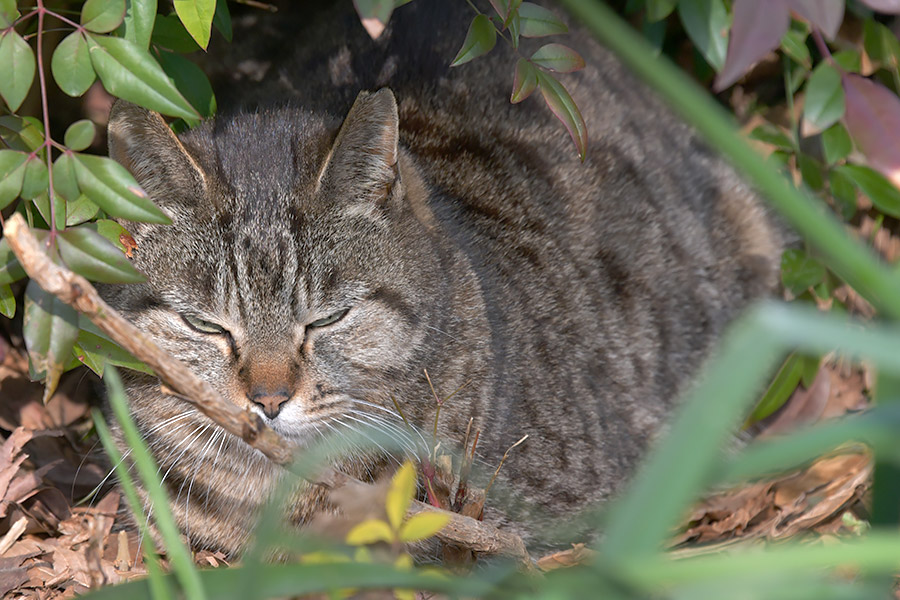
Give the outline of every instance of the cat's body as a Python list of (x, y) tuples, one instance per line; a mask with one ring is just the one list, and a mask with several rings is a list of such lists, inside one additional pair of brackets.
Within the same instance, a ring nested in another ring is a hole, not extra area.
[[(444, 441), (460, 443), (470, 416), (481, 433), (478, 449), (482, 461), (495, 466), (508, 445), (529, 434), (502, 467), (511, 496), (540, 509), (527, 520), (510, 521), (498, 505), (489, 506), (486, 519), (527, 535), (555, 516), (609, 498), (625, 482), (723, 327), (749, 301), (775, 285), (781, 240), (748, 188), (601, 49), (581, 33), (568, 41), (586, 57), (587, 69), (563, 79), (585, 116), (592, 143), (583, 165), (561, 126), (535, 98), (515, 107), (508, 104), (513, 58), (506, 47), (458, 68), (448, 69), (471, 17), (464, 2), (420, 0), (397, 10), (384, 40), (370, 42), (350, 9), (312, 21), (298, 37), (305, 49), (271, 70), (256, 95), (296, 106), (235, 114), (182, 135), (179, 144), (156, 115), (119, 103), (110, 120), (111, 154), (131, 169), (151, 196), (174, 220), (173, 226), (130, 225), (137, 240), (134, 262), (150, 283), (104, 290), (109, 301), (237, 404), (271, 415), (274, 429), (298, 440), (368, 421), (400, 430), (389, 396), (399, 400), (408, 419), (428, 430), (436, 408), (423, 368), (443, 396), (466, 384), (442, 409), (438, 428)], [(180, 525), (195, 545), (237, 554), (246, 542), (257, 509), (278, 472), (264, 459), (161, 392), (153, 378), (135, 376), (128, 387), (134, 414), (161, 464)], [(300, 522), (321, 507), (321, 493), (311, 491), (297, 501)], [(381, 465), (349, 466), (360, 477)]]

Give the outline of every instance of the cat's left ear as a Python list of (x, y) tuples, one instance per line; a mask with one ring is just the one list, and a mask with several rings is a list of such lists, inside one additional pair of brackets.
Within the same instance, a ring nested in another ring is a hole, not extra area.
[(374, 93), (361, 92), (351, 108), (339, 132), (318, 178), (318, 189), (327, 187), (347, 193), (359, 200), (380, 203), (389, 199), (400, 178), (398, 159), (399, 125), (397, 102), (392, 92), (386, 87)]

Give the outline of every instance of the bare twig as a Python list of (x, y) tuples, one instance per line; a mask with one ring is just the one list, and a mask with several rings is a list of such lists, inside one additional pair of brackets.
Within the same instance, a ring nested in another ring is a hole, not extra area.
[(530, 435), (526, 434), (520, 439), (507, 449), (500, 461), (496, 470), (484, 491), (485, 495), (486, 496), (493, 484), (510, 452), (516, 447), (523, 443)]
[[(52, 262), (29, 230), (22, 215), (16, 213), (7, 220), (2, 232), (27, 274), (44, 289), (86, 316), (114, 341), (152, 368), (163, 383), (225, 430), (261, 452), (276, 464), (289, 468), (298, 449), (265, 425), (259, 416), (224, 399), (206, 382), (199, 378), (181, 362), (161, 350), (150, 337), (132, 325), (104, 301), (86, 279)], [(449, 524), (436, 536), (444, 542), (459, 545), (479, 553), (505, 555), (520, 559), (527, 568), (531, 568), (531, 562), (522, 540), (517, 536), (460, 514), (444, 511), (416, 500), (408, 511), (410, 515), (425, 511), (441, 512), (449, 516)], [(303, 474), (310, 482), (330, 490), (347, 487), (365, 490), (369, 485), (334, 469), (326, 468), (314, 477)]]

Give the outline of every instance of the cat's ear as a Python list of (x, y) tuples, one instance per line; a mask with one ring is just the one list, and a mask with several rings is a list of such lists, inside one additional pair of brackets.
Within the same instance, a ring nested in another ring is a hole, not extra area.
[(109, 155), (131, 172), (138, 182), (156, 202), (165, 204), (167, 200), (186, 199), (196, 199), (205, 194), (206, 178), (201, 168), (159, 114), (119, 99), (111, 109), (108, 127)]
[(374, 93), (360, 92), (341, 127), (318, 178), (318, 188), (327, 185), (333, 189), (345, 191), (357, 199), (378, 203), (388, 199), (399, 180), (398, 154), (399, 130), (399, 119), (396, 99), (390, 89), (384, 88)]

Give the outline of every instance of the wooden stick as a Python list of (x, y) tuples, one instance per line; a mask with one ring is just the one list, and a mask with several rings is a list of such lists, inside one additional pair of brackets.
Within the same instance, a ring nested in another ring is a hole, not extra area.
[[(161, 381), (223, 429), (241, 439), (280, 466), (291, 467), (294, 456), (300, 448), (288, 442), (266, 425), (258, 415), (223, 399), (209, 383), (199, 378), (183, 363), (161, 350), (150, 337), (139, 330), (107, 304), (86, 279), (52, 262), (28, 228), (22, 215), (14, 214), (7, 221), (2, 233), (27, 274), (44, 289), (86, 316), (114, 341), (153, 369)], [(409, 515), (425, 511), (440, 512), (449, 516), (450, 522), (437, 536), (440, 540), (486, 554), (496, 554), (518, 558), (530, 569), (531, 562), (522, 540), (517, 536), (471, 518), (415, 501), (409, 511)], [(351, 486), (364, 490), (373, 486), (327, 467), (314, 477), (304, 475), (310, 482), (330, 490)]]

